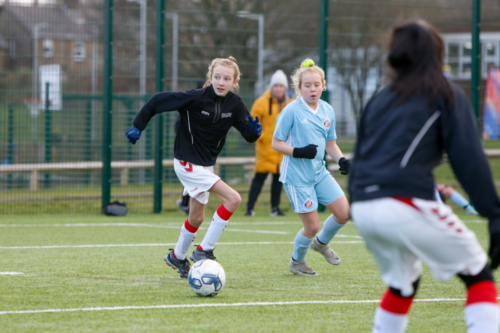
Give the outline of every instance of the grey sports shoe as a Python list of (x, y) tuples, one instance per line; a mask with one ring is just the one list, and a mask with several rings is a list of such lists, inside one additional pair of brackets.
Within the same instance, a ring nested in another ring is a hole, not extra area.
[(312, 250), (317, 252), (323, 255), (328, 263), (335, 265), (341, 264), (340, 263), (340, 259), (338, 255), (330, 248), (329, 244), (323, 244), (319, 242), (317, 238), (314, 238), (310, 245), (310, 247)]
[(196, 247), (192, 254), (191, 253), (190, 259), (194, 262), (195, 262), (206, 259), (216, 260), (216, 258), (213, 253), (213, 250), (201, 251), (203, 250), (198, 250), (198, 249), (197, 245)]
[(190, 268), (190, 264), (188, 260), (187, 259), (181, 260), (175, 258), (173, 254), (173, 249), (170, 249), (171, 251), (164, 259), (167, 265), (175, 269), (180, 273), (180, 277), (183, 278), (188, 278), (188, 276)]
[(298, 262), (292, 259), (290, 261), (289, 268), (291, 272), (298, 275), (311, 276), (319, 276), (319, 274), (314, 271), (306, 264), (305, 260)]

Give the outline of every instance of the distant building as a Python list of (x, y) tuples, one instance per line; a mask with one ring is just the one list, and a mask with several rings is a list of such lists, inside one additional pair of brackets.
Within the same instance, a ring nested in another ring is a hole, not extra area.
[(9, 45), (6, 39), (0, 34), (0, 71), (4, 71), (6, 68), (6, 64), (7, 60), (9, 57)]
[[(469, 81), (471, 77), (471, 53), (472, 49), (471, 32), (464, 33), (448, 33), (442, 34), (446, 52), (445, 63), (450, 66), (451, 79), (459, 81)], [(500, 68), (500, 32), (483, 32), (480, 34), (481, 52), (481, 76), (484, 81), (487, 77), (488, 68)]]
[(21, 67), (33, 68), (34, 62), (39, 65), (54, 64), (60, 64), (64, 74), (78, 71), (87, 70), (91, 67), (92, 43), (98, 39), (91, 26), (86, 25), (63, 6), (19, 6), (4, 4), (0, 9), (0, 30), (8, 47), (8, 57), (4, 57), (4, 65), (6, 69), (11, 70)]

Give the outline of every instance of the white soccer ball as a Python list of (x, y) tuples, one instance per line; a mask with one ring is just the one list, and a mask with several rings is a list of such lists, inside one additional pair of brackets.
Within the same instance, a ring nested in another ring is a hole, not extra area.
[(199, 296), (216, 296), (224, 287), (226, 278), (224, 269), (217, 261), (206, 259), (197, 262), (192, 266), (189, 272), (188, 279), (189, 285), (192, 291)]

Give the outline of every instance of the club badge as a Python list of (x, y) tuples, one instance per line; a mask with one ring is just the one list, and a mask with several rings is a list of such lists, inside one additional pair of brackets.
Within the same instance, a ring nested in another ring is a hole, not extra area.
[(307, 209), (309, 209), (313, 207), (313, 202), (309, 199), (308, 198), (304, 204), (304, 207)]

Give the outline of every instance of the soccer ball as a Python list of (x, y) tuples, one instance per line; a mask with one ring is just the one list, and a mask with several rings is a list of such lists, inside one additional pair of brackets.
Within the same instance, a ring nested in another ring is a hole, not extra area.
[(199, 296), (215, 296), (222, 290), (225, 284), (225, 272), (222, 266), (217, 261), (206, 259), (197, 262), (192, 266), (189, 272), (188, 279), (189, 285), (192, 291)]

